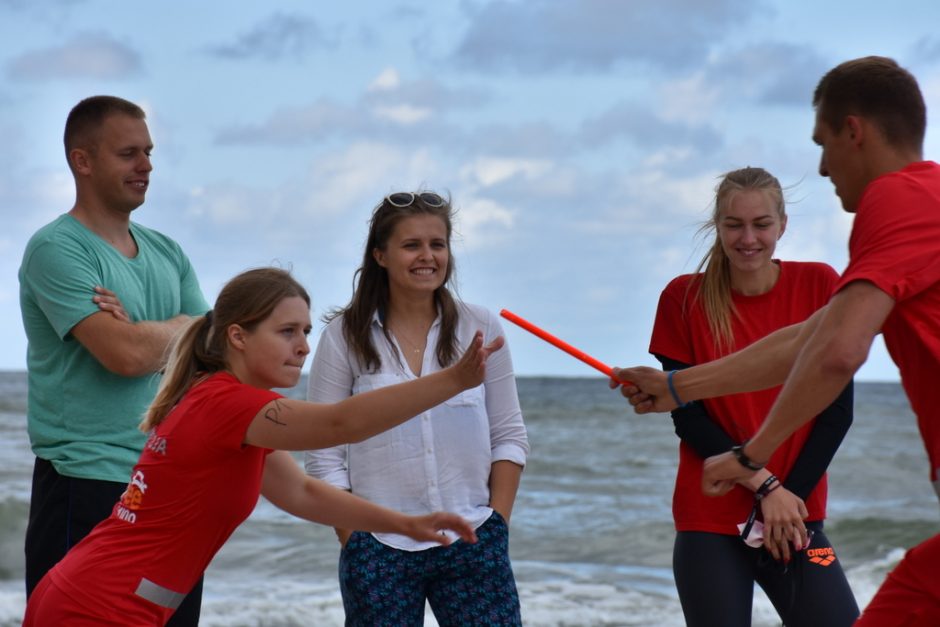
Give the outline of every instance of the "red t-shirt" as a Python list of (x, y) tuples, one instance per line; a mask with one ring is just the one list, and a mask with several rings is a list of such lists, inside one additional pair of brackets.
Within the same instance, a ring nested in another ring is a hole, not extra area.
[[(745, 347), (780, 328), (803, 321), (827, 303), (839, 276), (829, 265), (807, 262), (778, 262), (781, 270), (777, 282), (769, 292), (756, 296), (745, 296), (732, 291), (732, 298), (740, 318), (732, 317), (733, 343), (730, 351), (720, 352), (716, 349), (704, 310), (695, 299), (695, 288), (687, 294), (687, 288), (699, 275), (682, 275), (671, 281), (661, 294), (649, 351), (691, 365), (708, 362)], [(679, 463), (673, 500), (674, 520), (678, 531), (700, 531), (737, 535), (737, 524), (745, 521), (754, 505), (753, 492), (739, 485), (722, 497), (704, 496), (701, 486), (703, 460), (690, 445), (680, 440)], [(710, 416), (733, 440), (740, 442), (752, 437), (766, 417), (780, 390), (777, 386), (769, 390), (724, 396), (703, 401)], [(766, 467), (781, 479), (785, 481), (812, 428), (813, 420), (796, 432), (777, 449)], [(809, 521), (825, 519), (827, 484), (824, 475), (806, 500)]]
[(56, 586), (86, 611), (98, 612), (102, 618), (125, 624), (163, 624), (173, 612), (135, 594), (143, 578), (172, 592), (187, 594), (217, 552), (239, 524), (249, 515), (258, 501), (265, 458), (270, 450), (242, 444), (248, 427), (261, 408), (281, 395), (246, 385), (227, 373), (217, 373), (192, 388), (152, 434), (133, 471), (130, 483), (108, 519), (103, 521), (49, 572)]
[(885, 343), (901, 374), (901, 380), (917, 419), (931, 465), (931, 481), (937, 481), (940, 467), (940, 385), (937, 380), (940, 369), (940, 165), (930, 161), (911, 164), (903, 169), (877, 178), (867, 186), (860, 200), (849, 242), (850, 261), (837, 286), (837, 290), (854, 281), (869, 281), (894, 299), (896, 305), (882, 327)]

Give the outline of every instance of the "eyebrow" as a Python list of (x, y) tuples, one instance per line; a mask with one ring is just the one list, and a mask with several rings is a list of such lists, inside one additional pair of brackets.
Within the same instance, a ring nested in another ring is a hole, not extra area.
[[(723, 216), (721, 221), (727, 221), (744, 222), (747, 220), (733, 216)], [(758, 216), (753, 219), (754, 220), (773, 219), (773, 213), (769, 213)]]

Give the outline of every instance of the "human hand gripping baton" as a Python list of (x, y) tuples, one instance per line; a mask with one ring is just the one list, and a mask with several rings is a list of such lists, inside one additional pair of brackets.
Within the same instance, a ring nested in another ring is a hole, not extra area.
[(503, 308), (499, 314), (504, 318), (578, 359), (613, 379), (624, 385), (633, 385), (628, 381), (622, 380), (616, 377), (611, 367), (567, 343), (530, 322)]

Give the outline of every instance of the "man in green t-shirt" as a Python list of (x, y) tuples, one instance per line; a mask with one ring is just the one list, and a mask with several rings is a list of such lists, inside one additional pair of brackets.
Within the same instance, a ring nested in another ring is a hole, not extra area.
[[(35, 460), (26, 547), (27, 597), (45, 573), (99, 522), (108, 517), (125, 488), (146, 439), (137, 426), (155, 394), (169, 344), (191, 319), (209, 310), (189, 260), (177, 243), (164, 235), (130, 221), (131, 213), (144, 202), (150, 179), (152, 145), (143, 110), (131, 102), (111, 96), (96, 96), (80, 101), (68, 115), (64, 137), (66, 154), (76, 185), (76, 201), (70, 211), (38, 230), (28, 242), (19, 273), (21, 310), (28, 341), (28, 429)], [(198, 622), (201, 582), (171, 621), (170, 625), (194, 625)]]

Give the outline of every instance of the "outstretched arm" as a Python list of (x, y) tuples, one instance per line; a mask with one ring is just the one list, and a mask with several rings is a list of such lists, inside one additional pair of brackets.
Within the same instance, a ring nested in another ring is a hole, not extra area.
[(296, 516), (321, 524), (364, 531), (398, 533), (420, 540), (449, 544), (450, 539), (442, 532), (447, 529), (454, 531), (465, 541), (475, 542), (476, 538), (473, 530), (465, 520), (455, 514), (437, 513), (421, 516), (409, 516), (380, 506), (304, 474), (299, 466), (286, 451), (274, 451), (266, 458), (261, 493), (276, 506)]
[[(802, 347), (815, 330), (826, 307), (801, 323), (782, 328), (741, 350), (718, 360), (697, 365), (677, 373), (673, 378), (673, 384), (682, 402), (771, 388), (784, 382)], [(621, 385), (621, 392), (629, 401), (637, 413), (669, 411), (677, 406), (669, 391), (665, 373), (652, 367), (614, 368), (616, 378), (629, 381), (633, 385)], [(613, 380), (610, 387), (618, 387)]]
[(284, 398), (277, 399), (266, 404), (253, 419), (246, 432), (245, 443), (260, 447), (287, 450), (319, 449), (363, 440), (393, 427), (465, 390), (480, 385), (484, 379), (486, 358), (503, 345), (503, 338), (499, 337), (486, 347), (482, 346), (482, 334), (478, 331), (466, 352), (455, 365), (414, 380), (356, 395), (334, 404), (320, 404)]

